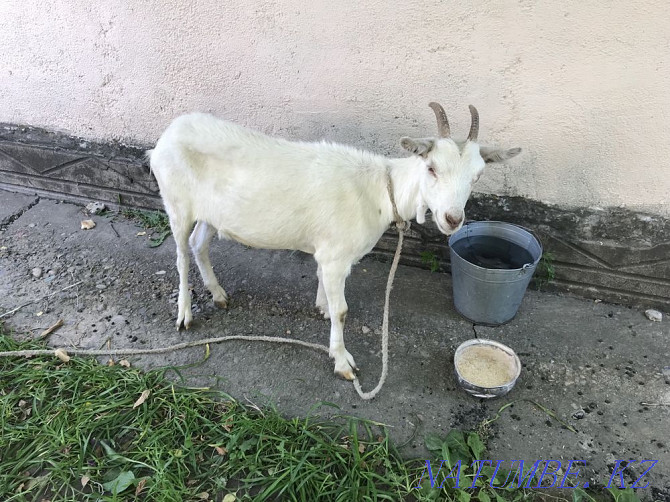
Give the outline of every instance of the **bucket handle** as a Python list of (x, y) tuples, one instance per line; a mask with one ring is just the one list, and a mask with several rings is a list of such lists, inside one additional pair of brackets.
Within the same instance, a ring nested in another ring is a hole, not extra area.
[[(521, 225), (515, 224), (517, 226), (521, 228), (531, 234), (538, 242), (540, 246), (542, 253), (544, 253), (544, 247), (542, 241), (540, 237), (534, 230)], [(534, 265), (531, 263), (527, 263), (523, 265), (519, 275), (525, 275), (529, 269)], [(541, 260), (542, 255), (540, 255)]]
[(519, 275), (525, 275), (532, 266), (532, 263), (525, 263), (519, 271)]
[[(544, 253), (544, 247), (542, 241), (540, 237), (534, 230), (521, 225), (516, 225), (523, 229), (532, 235), (538, 242), (540, 246), (542, 253)], [(529, 269), (534, 265), (531, 263), (525, 263), (520, 271), (520, 275), (525, 275)], [(542, 255), (540, 255), (541, 260)]]

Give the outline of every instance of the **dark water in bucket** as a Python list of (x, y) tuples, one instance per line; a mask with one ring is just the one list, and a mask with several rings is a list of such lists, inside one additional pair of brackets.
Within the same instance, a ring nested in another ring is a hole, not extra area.
[(459, 240), (452, 245), (452, 249), (461, 257), (472, 264), (489, 269), (519, 269), (528, 264), (532, 264), (534, 261), (533, 257), (529, 251), (523, 247), (512, 242), (499, 237), (483, 235), (475, 235)]

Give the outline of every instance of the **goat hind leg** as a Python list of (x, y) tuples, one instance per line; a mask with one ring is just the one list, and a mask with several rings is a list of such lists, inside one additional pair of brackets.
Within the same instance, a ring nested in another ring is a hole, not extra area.
[(322, 273), (322, 268), (320, 264), (318, 264), (317, 272), (318, 282), (318, 286), (316, 300), (315, 304), (326, 320), (330, 318), (328, 303), (325, 291), (323, 284)]
[(213, 226), (205, 222), (198, 221), (190, 237), (189, 241), (197, 265), (205, 285), (212, 295), (215, 305), (220, 308), (226, 308), (228, 305), (228, 296), (224, 289), (220, 286), (212, 267), (209, 255), (209, 247), (216, 230)]
[(177, 255), (177, 266), (179, 278), (178, 313), (176, 324), (177, 329), (180, 329), (182, 325), (188, 330), (192, 324), (191, 299), (188, 284), (189, 261), (188, 232), (192, 223), (180, 218), (174, 218), (170, 217), (170, 224), (176, 245)]

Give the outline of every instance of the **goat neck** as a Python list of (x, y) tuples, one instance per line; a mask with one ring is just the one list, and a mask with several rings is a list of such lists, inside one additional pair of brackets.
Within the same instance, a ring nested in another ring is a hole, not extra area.
[[(419, 184), (419, 175), (425, 167), (424, 161), (417, 157), (410, 157), (408, 158), (402, 158), (390, 159), (388, 173), (392, 181), (393, 195), (400, 218), (404, 221), (409, 221), (417, 216), (417, 201), (420, 195)], [(392, 208), (389, 214), (393, 224), (394, 218)], [(390, 200), (388, 205), (391, 206)]]

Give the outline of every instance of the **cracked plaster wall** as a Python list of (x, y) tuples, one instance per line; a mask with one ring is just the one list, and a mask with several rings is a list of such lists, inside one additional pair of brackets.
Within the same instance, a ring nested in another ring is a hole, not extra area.
[(0, 8), (0, 122), (29, 124), (98, 140), (151, 144), (174, 116), (192, 110), (208, 110), (268, 133), (309, 140), (323, 137), (399, 156), (399, 136), (432, 134), (436, 125), (427, 101), (440, 100), (450, 115), (453, 130), (464, 136), (469, 125), (468, 103), (478, 106), (482, 118), (481, 139), (524, 148), (523, 156), (488, 173), (476, 187), (476, 191), (525, 197), (566, 206), (623, 206), (670, 217), (670, 139), (670, 36), (667, 3), (660, 0), (553, 2), (479, 0), (471, 2), (418, 1), (315, 2), (283, 1), (124, 2), (119, 0), (104, 2), (2, 0)]

